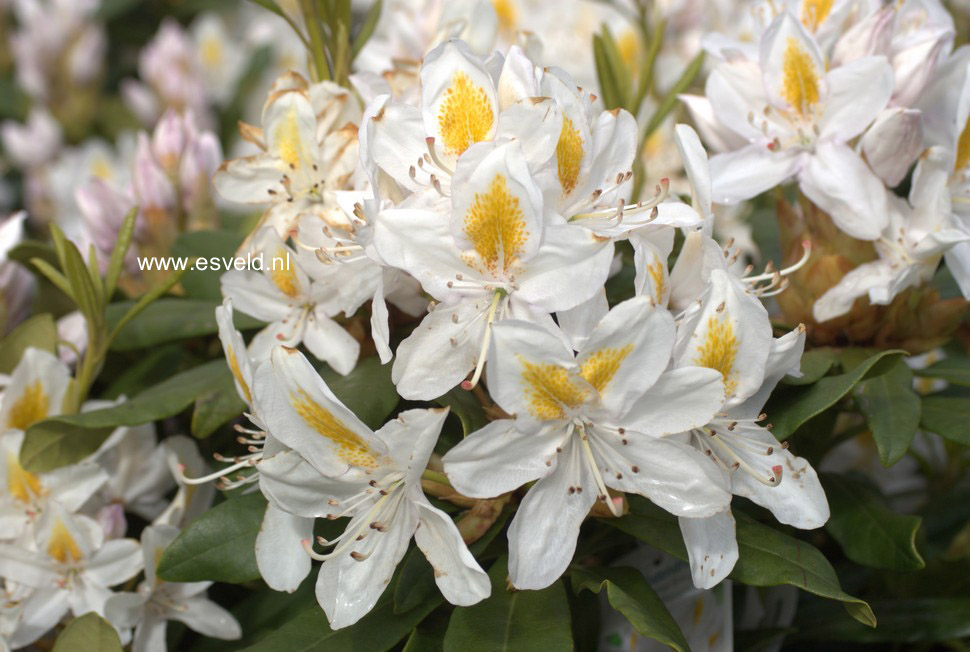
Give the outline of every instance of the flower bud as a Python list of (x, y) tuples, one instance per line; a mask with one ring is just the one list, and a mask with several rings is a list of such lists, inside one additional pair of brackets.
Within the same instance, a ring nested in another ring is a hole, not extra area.
[(187, 136), (184, 121), (175, 110), (170, 108), (165, 112), (155, 128), (152, 138), (152, 147), (154, 155), (161, 167), (169, 177), (174, 177), (179, 167), (179, 162), (186, 144)]
[(889, 54), (896, 14), (896, 7), (888, 6), (873, 13), (854, 25), (841, 36), (834, 46), (831, 65), (834, 68), (867, 56)]
[(922, 113), (917, 109), (888, 108), (882, 111), (863, 136), (861, 142), (863, 152), (872, 170), (890, 187), (894, 187), (900, 183), (923, 149)]

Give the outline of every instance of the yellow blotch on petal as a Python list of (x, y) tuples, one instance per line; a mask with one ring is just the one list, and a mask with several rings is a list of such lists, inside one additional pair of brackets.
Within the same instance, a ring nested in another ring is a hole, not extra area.
[(658, 257), (654, 262), (647, 265), (646, 269), (653, 283), (656, 293), (656, 297), (658, 301), (662, 301), (666, 290), (665, 283), (665, 272), (663, 263)]
[(280, 157), (287, 166), (294, 169), (300, 167), (303, 158), (304, 144), (301, 137), (298, 118), (296, 109), (291, 107), (282, 122), (275, 127), (274, 134), (274, 139), (277, 145)]
[(569, 195), (575, 188), (578, 182), (580, 171), (580, 166), (584, 152), (582, 136), (570, 118), (564, 116), (562, 129), (556, 150), (558, 167), (558, 176), (565, 195)]
[[(281, 292), (291, 298), (297, 298), (301, 293), (301, 287), (298, 276), (290, 263), (289, 251), (284, 250), (280, 250), (273, 259), (269, 272), (272, 280)], [(285, 264), (276, 265), (277, 261), (284, 261)]]
[(518, 22), (518, 8), (513, 0), (492, 0), (493, 6), (498, 18), (499, 25), (499, 29), (506, 33), (511, 33), (516, 29)]
[(438, 122), (442, 140), (446, 150), (455, 155), (461, 155), (471, 144), (486, 140), (495, 121), (494, 111), (486, 91), (479, 86), (475, 85), (467, 74), (458, 70), (454, 75), (452, 84), (447, 90), (439, 109)]
[(828, 18), (834, 4), (834, 0), (804, 0), (801, 15), (801, 22), (811, 32), (816, 32), (821, 24)]
[(956, 159), (954, 171), (960, 170), (970, 164), (970, 116), (965, 124), (958, 141)]
[(739, 347), (738, 341), (735, 335), (733, 323), (726, 319), (711, 316), (708, 321), (707, 330), (703, 344), (699, 347), (695, 361), (697, 365), (719, 371), (724, 379), (726, 394), (729, 396), (733, 394), (737, 385), (736, 381), (732, 379), (733, 370)]
[(783, 72), (784, 76), (782, 94), (784, 98), (795, 110), (800, 116), (807, 116), (820, 99), (819, 82), (814, 63), (811, 57), (794, 37), (788, 37), (783, 63)]
[(232, 347), (228, 347), (227, 352), (228, 363), (232, 374), (236, 381), (242, 389), (247, 403), (252, 403), (252, 398), (250, 389), (243, 376), (235, 350)]
[(203, 39), (200, 49), (200, 56), (201, 60), (206, 67), (212, 69), (217, 69), (221, 67), (224, 57), (224, 49), (222, 44), (218, 38), (210, 36)]
[(598, 350), (591, 355), (582, 363), (580, 373), (583, 378), (599, 392), (602, 393), (611, 381), (625, 358), (633, 351), (633, 344), (628, 344), (621, 348), (606, 348)]
[(350, 465), (372, 469), (378, 467), (378, 461), (366, 442), (356, 433), (349, 428), (329, 411), (314, 401), (305, 391), (301, 390), (297, 393), (292, 395), (292, 404), (297, 412), (310, 427), (335, 444), (338, 448), (338, 455)]
[(8, 452), (6, 460), (7, 470), (7, 490), (14, 498), (23, 503), (28, 503), (32, 497), (40, 496), (43, 492), (43, 486), (37, 476), (23, 469), (19, 462), (17, 455)]
[(539, 364), (530, 362), (519, 356), (522, 367), (522, 377), (525, 382), (525, 388), (532, 415), (542, 420), (558, 420), (566, 417), (565, 409), (579, 407), (587, 397), (586, 389), (576, 384), (570, 379), (568, 370), (555, 364)]
[(49, 555), (61, 563), (76, 562), (80, 560), (83, 555), (79, 546), (68, 530), (65, 524), (58, 518), (53, 525), (48, 545), (48, 551)]
[(476, 193), (474, 201), (464, 220), (464, 232), (483, 262), (490, 272), (494, 273), (500, 269), (507, 272), (521, 253), (529, 236), (519, 198), (509, 192), (508, 185), (505, 177), (497, 174), (485, 193)]
[[(23, 391), (13, 404), (8, 414), (6, 427), (14, 429), (25, 430), (31, 425), (46, 418), (49, 412), (49, 399), (40, 380), (25, 386)], [(9, 389), (8, 392), (14, 393)]]

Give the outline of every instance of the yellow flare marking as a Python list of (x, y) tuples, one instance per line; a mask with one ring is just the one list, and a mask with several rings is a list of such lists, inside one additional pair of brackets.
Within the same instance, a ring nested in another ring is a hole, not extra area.
[(243, 376), (235, 351), (231, 346), (227, 348), (227, 353), (228, 363), (232, 374), (238, 384), (242, 389), (246, 402), (250, 404), (252, 403), (251, 391)]
[(200, 57), (204, 65), (211, 69), (218, 69), (222, 64), (224, 57), (224, 50), (219, 39), (214, 37), (208, 37), (203, 40), (200, 50)]
[(513, 0), (492, 0), (493, 6), (498, 18), (499, 25), (499, 29), (506, 33), (510, 33), (514, 31), (518, 23), (518, 8)]
[(12, 429), (25, 430), (31, 425), (47, 417), (49, 412), (49, 399), (40, 380), (26, 386), (20, 396), (13, 404), (8, 414), (7, 427)]
[(565, 408), (575, 408), (582, 404), (587, 397), (587, 391), (570, 380), (568, 370), (555, 364), (542, 364), (532, 363), (520, 357), (519, 358), (523, 368), (522, 375), (530, 405), (530, 412), (536, 417), (542, 420), (558, 420), (566, 417)]
[(580, 166), (584, 152), (582, 136), (570, 118), (564, 116), (562, 129), (556, 150), (558, 166), (558, 176), (565, 195), (569, 195), (575, 188), (578, 182), (580, 171)]
[(23, 469), (16, 454), (8, 452), (6, 461), (7, 467), (7, 482), (8, 492), (16, 499), (23, 503), (28, 503), (32, 496), (40, 496), (43, 492), (42, 484), (37, 476)]
[(303, 159), (304, 149), (304, 144), (301, 137), (297, 112), (295, 108), (291, 106), (282, 122), (274, 129), (274, 139), (278, 148), (280, 157), (285, 164), (292, 168), (299, 168)]
[(818, 80), (814, 63), (811, 57), (794, 37), (788, 37), (783, 63), (784, 80), (783, 84), (782, 95), (800, 116), (806, 117), (820, 98)]
[(305, 391), (301, 390), (291, 396), (294, 408), (309, 426), (336, 445), (338, 455), (350, 465), (374, 469), (378, 466), (378, 461), (366, 442), (330, 412), (316, 402)]
[(633, 350), (633, 344), (628, 344), (621, 348), (606, 348), (598, 350), (584, 360), (581, 366), (580, 375), (601, 394), (609, 384), (625, 359)]
[(965, 124), (958, 141), (956, 159), (954, 171), (960, 170), (970, 164), (970, 116)]
[(458, 70), (454, 75), (452, 84), (447, 90), (440, 106), (438, 121), (442, 140), (446, 150), (455, 155), (461, 155), (471, 144), (486, 140), (496, 119), (488, 95), (484, 89), (474, 84), (468, 75)]
[(281, 249), (276, 253), (276, 258), (287, 262), (279, 268), (274, 264), (269, 271), (272, 280), (281, 292), (291, 298), (296, 298), (300, 296), (301, 290), (299, 279), (293, 268), (289, 263), (290, 259), (287, 250)]
[(58, 518), (52, 527), (51, 534), (48, 545), (48, 554), (59, 562), (63, 564), (69, 561), (76, 562), (81, 559), (82, 553), (79, 546), (68, 530), (64, 523)]
[(657, 301), (662, 301), (666, 290), (665, 283), (665, 272), (663, 262), (658, 258), (652, 263), (647, 265), (646, 269), (650, 276), (655, 288)]
[(825, 22), (830, 13), (835, 0), (805, 0), (802, 8), (801, 17), (802, 24), (811, 32), (816, 32), (821, 24)]
[(724, 379), (726, 394), (729, 396), (733, 394), (737, 385), (736, 381), (732, 379), (733, 370), (739, 347), (732, 323), (726, 319), (722, 320), (715, 316), (711, 316), (708, 321), (707, 330), (704, 342), (699, 348), (695, 364), (719, 371)]
[(498, 269), (507, 272), (520, 255), (529, 236), (519, 198), (509, 192), (508, 185), (505, 177), (497, 174), (485, 193), (476, 193), (474, 202), (465, 218), (464, 232), (483, 262), (491, 273), (495, 273)]

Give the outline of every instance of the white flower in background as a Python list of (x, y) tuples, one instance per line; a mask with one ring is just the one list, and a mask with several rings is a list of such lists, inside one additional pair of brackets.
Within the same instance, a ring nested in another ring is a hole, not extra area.
[(804, 194), (832, 217), (838, 227), (853, 237), (870, 240), (877, 238), (886, 225), (885, 191), (882, 182), (847, 143), (867, 128), (891, 98), (893, 83), (892, 69), (884, 57), (865, 57), (826, 71), (821, 50), (802, 24), (787, 11), (775, 19), (761, 40), (760, 63), (743, 58), (719, 63), (706, 81), (706, 101), (695, 99), (691, 106), (710, 104), (702, 112), (718, 119), (721, 145), (743, 143), (747, 144), (711, 158), (714, 202), (732, 204), (747, 199), (794, 178)]
[[(746, 497), (770, 510), (780, 522), (804, 529), (820, 528), (829, 517), (828, 505), (816, 473), (805, 459), (793, 456), (761, 423), (766, 417), (760, 412), (779, 380), (788, 373), (797, 373), (805, 340), (804, 329), (798, 329), (779, 339), (773, 339), (768, 313), (756, 295), (740, 280), (723, 270), (713, 270), (705, 293), (686, 312), (678, 328), (674, 357), (677, 367), (700, 366), (720, 371), (726, 387), (725, 401), (710, 422), (687, 432), (687, 439), (707, 456), (725, 478), (733, 494)], [(738, 558), (734, 520), (729, 509), (705, 518), (680, 518), (680, 526), (687, 548), (694, 584), (700, 588), (711, 588), (729, 574)]]
[[(296, 350), (278, 347), (273, 350), (272, 362), (258, 368), (254, 395), (270, 432), (294, 451), (278, 454), (261, 462), (261, 488), (269, 500), (285, 511), (305, 519), (351, 517), (346, 529), (338, 538), (320, 543), (333, 549), (324, 555), (313, 551), (310, 538), (313, 526), (304, 531), (303, 545), (313, 558), (323, 560), (316, 586), (316, 597), (334, 629), (351, 625), (371, 610), (387, 586), (412, 537), (435, 570), (435, 580), (446, 599), (457, 605), (471, 605), (489, 596), (489, 580), (467, 548), (450, 516), (430, 505), (421, 488), (421, 478), (447, 413), (447, 409), (407, 410), (374, 433), (337, 400), (306, 359)], [(292, 553), (282, 546), (277, 553), (282, 556)]]
[(156, 566), (164, 551), (178, 535), (179, 529), (165, 524), (145, 527), (141, 536), (141, 547), (145, 576), (135, 592), (119, 592), (107, 599), (104, 609), (105, 618), (122, 631), (134, 630), (131, 646), (132, 652), (166, 652), (166, 623), (171, 620), (181, 622), (194, 631), (206, 636), (227, 640), (241, 639), (242, 631), (238, 621), (226, 610), (206, 597), (204, 592), (213, 582), (169, 583), (156, 577)]
[(547, 313), (572, 308), (593, 296), (606, 280), (613, 251), (612, 243), (580, 228), (549, 220), (539, 187), (531, 176), (524, 153), (518, 141), (474, 144), (459, 158), (455, 171), (450, 202), (429, 198), (430, 192), (413, 195), (403, 203), (378, 215), (373, 238), (378, 252), (385, 263), (410, 272), (439, 303), (397, 350), (392, 376), (402, 397), (414, 399), (431, 399), (446, 393), (474, 369), (475, 374), (468, 387), (477, 383), (485, 363), (491, 324), (509, 317), (542, 323), (556, 329)]
[(142, 570), (142, 558), (139, 543), (133, 539), (116, 539), (106, 540), (101, 526), (94, 520), (81, 514), (71, 514), (56, 504), (44, 513), (30, 537), (14, 543), (0, 543), (0, 577), (33, 589), (24, 609), (20, 627), (28, 629), (34, 634), (31, 642), (54, 627), (69, 611), (76, 616), (93, 611), (103, 616), (105, 603), (112, 593), (110, 588), (131, 579)]
[(200, 73), (208, 95), (215, 104), (223, 106), (233, 99), (238, 82), (246, 67), (247, 57), (235, 35), (230, 33), (223, 19), (216, 12), (203, 12), (194, 19), (189, 29), (195, 47)]
[(36, 285), (33, 275), (20, 264), (9, 259), (9, 252), (24, 239), (24, 223), (27, 217), (26, 212), (21, 212), (0, 219), (0, 336), (5, 335), (29, 315)]
[(550, 585), (565, 571), (574, 553), (580, 525), (597, 499), (618, 513), (607, 488), (644, 495), (665, 509), (680, 516), (708, 517), (726, 508), (730, 499), (723, 482), (701, 453), (678, 441), (662, 437), (708, 423), (724, 401), (724, 386), (719, 373), (700, 367), (687, 367), (666, 372), (674, 342), (675, 326), (671, 315), (642, 296), (615, 306), (596, 325), (576, 355), (548, 330), (527, 323), (511, 321), (494, 326), (488, 381), (491, 396), (513, 419), (497, 420), (465, 439), (443, 457), (445, 471), (455, 488), (465, 496), (491, 498), (536, 480), (519, 506), (509, 532), (509, 579), (519, 589), (538, 589)]
[(257, 232), (253, 239), (253, 250), (263, 257), (263, 270), (234, 270), (224, 273), (221, 279), (223, 294), (231, 299), (235, 307), (242, 312), (267, 322), (268, 326), (258, 333), (250, 347), (250, 354), (258, 361), (266, 360), (274, 345), (298, 346), (301, 342), (319, 359), (326, 362), (338, 373), (347, 374), (355, 367), (359, 353), (360, 343), (332, 318), (340, 312), (333, 307), (334, 299), (328, 286), (312, 282), (301, 265), (296, 253), (281, 240), (273, 228), (266, 227)]
[(22, 124), (14, 121), (4, 121), (0, 127), (0, 135), (5, 153), (17, 165), (26, 168), (38, 167), (53, 159), (61, 148), (63, 135), (60, 126), (48, 110), (42, 107), (32, 107), (28, 114), (26, 122)]
[(98, 0), (16, 0), (11, 3), (19, 27), (10, 37), (10, 47), (15, 59), (17, 82), (33, 98), (43, 101), (58, 96), (74, 85), (84, 85), (93, 81), (101, 74), (106, 46), (104, 27), (93, 19), (100, 4)]
[(296, 227), (301, 216), (314, 215), (333, 228), (343, 230), (351, 227), (347, 217), (338, 204), (336, 191), (353, 189), (352, 179), (358, 167), (357, 124), (360, 114), (356, 101), (348, 91), (330, 82), (310, 84), (299, 74), (290, 72), (277, 79), (263, 108), (261, 128), (246, 124), (241, 127), (243, 137), (261, 150), (259, 154), (231, 160), (222, 164), (214, 178), (215, 188), (223, 198), (236, 202), (268, 206), (261, 222), (264, 226), (272, 226), (280, 237), (287, 237)]
[[(970, 242), (970, 231), (962, 229), (953, 214), (947, 186), (952, 157), (942, 148), (931, 148), (923, 155), (914, 172), (908, 201), (891, 194), (887, 196), (889, 223), (879, 239), (874, 242), (878, 260), (862, 264), (852, 270), (817, 300), (813, 308), (814, 317), (820, 322), (848, 313), (857, 298), (868, 295), (871, 304), (888, 305), (901, 292), (907, 288), (921, 285), (932, 278), (945, 253), (956, 244)], [(969, 280), (960, 274), (962, 268), (954, 267), (954, 274), (966, 284)]]

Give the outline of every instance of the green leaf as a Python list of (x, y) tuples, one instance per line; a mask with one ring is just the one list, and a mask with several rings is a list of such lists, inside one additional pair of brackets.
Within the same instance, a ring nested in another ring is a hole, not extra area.
[[(159, 344), (213, 334), (219, 331), (214, 312), (219, 303), (214, 301), (171, 298), (162, 298), (149, 305), (142, 313), (128, 322), (115, 338), (111, 348), (116, 351), (127, 351), (153, 347)], [(134, 302), (119, 302), (107, 306), (108, 325), (117, 324), (120, 320), (133, 306)], [(244, 330), (259, 326), (260, 322), (238, 312), (233, 315), (236, 327)]]
[(875, 354), (845, 373), (838, 375), (824, 377), (814, 384), (806, 387), (794, 387), (778, 393), (767, 411), (776, 437), (782, 440), (792, 435), (801, 425), (834, 405), (849, 393), (860, 381), (883, 372), (905, 352), (898, 350), (887, 350)]
[(380, 17), (383, 7), (383, 0), (377, 0), (369, 10), (355, 38), (354, 36), (351, 53), (351, 63), (355, 59), (364, 46), (374, 33)]
[(15, 369), (27, 348), (31, 347), (43, 350), (53, 354), (56, 353), (57, 330), (52, 315), (45, 313), (31, 317), (19, 325), (4, 338), (0, 342), (0, 373), (9, 374)]
[(200, 269), (196, 267), (186, 272), (181, 281), (182, 286), (189, 298), (206, 300), (221, 303), (222, 299), (220, 280), (223, 272), (233, 264), (237, 251), (243, 240), (243, 236), (236, 232), (224, 230), (189, 231), (180, 235), (172, 245), (171, 255), (183, 258), (202, 258), (206, 260), (206, 269)]
[(813, 384), (826, 375), (831, 368), (838, 360), (837, 352), (831, 349), (822, 348), (805, 351), (801, 359), (801, 369), (802, 377), (786, 376), (780, 381), (783, 385), (808, 385)]
[(335, 395), (368, 426), (375, 429), (383, 425), (400, 400), (391, 378), (391, 365), (382, 365), (376, 356), (361, 360), (350, 374), (342, 376), (328, 367), (321, 369), (321, 375)]
[(909, 448), (919, 427), (921, 412), (921, 399), (912, 389), (913, 373), (901, 358), (884, 374), (859, 383), (856, 398), (856, 402), (864, 416), (875, 441), (882, 464), (886, 467), (892, 466), (901, 459)]
[(239, 396), (231, 373), (220, 378), (217, 386), (196, 399), (191, 420), (191, 433), (197, 438), (206, 438), (227, 422), (243, 413), (246, 409), (246, 405)]
[(120, 334), (129, 323), (178, 283), (181, 278), (185, 273), (185, 270), (180, 270), (173, 273), (156, 286), (140, 297), (128, 311), (124, 313), (110, 331), (109, 341), (113, 342), (116, 337)]
[(879, 615), (879, 628), (863, 627), (852, 621), (840, 618), (825, 604), (812, 605), (813, 609), (799, 608), (798, 631), (795, 636), (798, 640), (827, 641), (838, 641), (841, 645), (882, 643), (886, 645), (875, 649), (897, 649), (908, 643), (953, 641), (970, 636), (970, 597), (928, 597), (909, 599), (892, 599), (874, 600), (872, 604)]
[(456, 608), (449, 623), (444, 642), (444, 652), (501, 652), (517, 650), (560, 652), (573, 649), (570, 612), (564, 585), (560, 580), (540, 591), (511, 591), (507, 585), (507, 559), (503, 557), (496, 561), (489, 571), (492, 587), (490, 597), (472, 606)]
[(943, 380), (953, 385), (970, 386), (970, 358), (963, 356), (950, 356), (931, 365), (924, 369), (915, 370), (914, 372), (917, 376), (933, 378)]
[(970, 398), (954, 396), (942, 396), (931, 395), (922, 398), (922, 409), (921, 424), (923, 428), (936, 433), (959, 444), (970, 446)]
[(646, 142), (676, 106), (679, 101), (679, 96), (686, 91), (702, 69), (705, 58), (705, 52), (700, 51), (683, 71), (680, 76), (662, 100), (648, 122), (642, 137), (642, 142)]
[(572, 570), (571, 579), (575, 591), (585, 588), (598, 594), (606, 586), (608, 600), (612, 607), (623, 614), (640, 635), (656, 640), (675, 650), (682, 652), (689, 650), (689, 645), (683, 633), (660, 598), (637, 569), (629, 567), (594, 568), (580, 567)]
[(890, 509), (880, 491), (863, 477), (855, 474), (838, 475), (832, 474), (822, 474), (822, 481), (831, 509), (831, 516), (825, 527), (842, 548), (848, 558), (861, 565), (888, 570), (908, 571), (922, 569), (926, 564), (916, 548), (915, 537), (921, 523), (921, 517), (896, 514)]
[(26, 432), (20, 455), (22, 467), (32, 472), (44, 472), (77, 462), (95, 451), (115, 427), (139, 425), (172, 416), (179, 413), (226, 375), (231, 375), (224, 360), (219, 359), (176, 375), (138, 394), (135, 398), (111, 407), (78, 414), (54, 417), (32, 425)]
[(471, 392), (459, 388), (455, 388), (435, 400), (439, 405), (450, 408), (452, 414), (456, 415), (460, 419), (464, 437), (482, 428), (489, 423), (480, 403)]
[(105, 295), (109, 301), (114, 292), (124, 267), (125, 260), (134, 232), (138, 208), (133, 206), (125, 216), (114, 248), (111, 255), (105, 281)]
[(602, 36), (593, 34), (593, 48), (594, 60), (603, 104), (605, 108), (612, 109), (620, 107), (622, 102), (615, 73), (612, 69)]
[(57, 638), (53, 647), (53, 652), (123, 652), (120, 638), (114, 627), (96, 613), (90, 612), (72, 620)]
[(96, 289), (84, 260), (74, 243), (66, 239), (58, 227), (52, 227), (52, 234), (62, 265), (62, 271), (71, 289), (71, 295), (79, 309), (86, 319), (89, 327), (96, 327), (103, 323), (103, 300), (98, 289)]
[(617, 44), (608, 26), (603, 24), (601, 30), (600, 37), (602, 45), (602, 52), (614, 83), (614, 90), (616, 94), (615, 100), (617, 104), (608, 108), (620, 107), (630, 111), (632, 101), (630, 94), (633, 89), (632, 75), (620, 52)]
[(257, 567), (254, 547), (266, 507), (266, 501), (261, 493), (256, 492), (227, 500), (217, 505), (190, 523), (164, 552), (157, 569), (158, 576), (166, 581), (181, 582), (214, 581), (233, 583), (243, 583), (259, 579), (260, 575)]
[(74, 301), (74, 292), (68, 279), (52, 265), (43, 259), (37, 258), (32, 258), (30, 262), (39, 272), (59, 290)]
[(310, 605), (270, 634), (252, 646), (245, 648), (243, 652), (328, 652), (346, 650), (358, 650), (370, 652), (384, 652), (394, 647), (405, 637), (441, 603), (441, 597), (423, 603), (420, 607), (402, 614), (394, 614), (391, 602), (386, 593), (373, 610), (354, 625), (334, 631), (329, 626), (325, 614), (317, 604)]
[[(735, 510), (739, 551), (739, 560), (729, 577), (742, 583), (754, 586), (773, 586), (788, 584), (822, 597), (842, 602), (852, 617), (869, 626), (875, 626), (876, 619), (867, 603), (844, 592), (832, 567), (819, 550), (810, 544), (755, 521), (741, 512)], [(620, 519), (603, 519), (604, 522), (680, 559), (687, 560), (687, 554), (676, 518), (641, 497), (635, 496), (630, 498), (631, 512)]]

